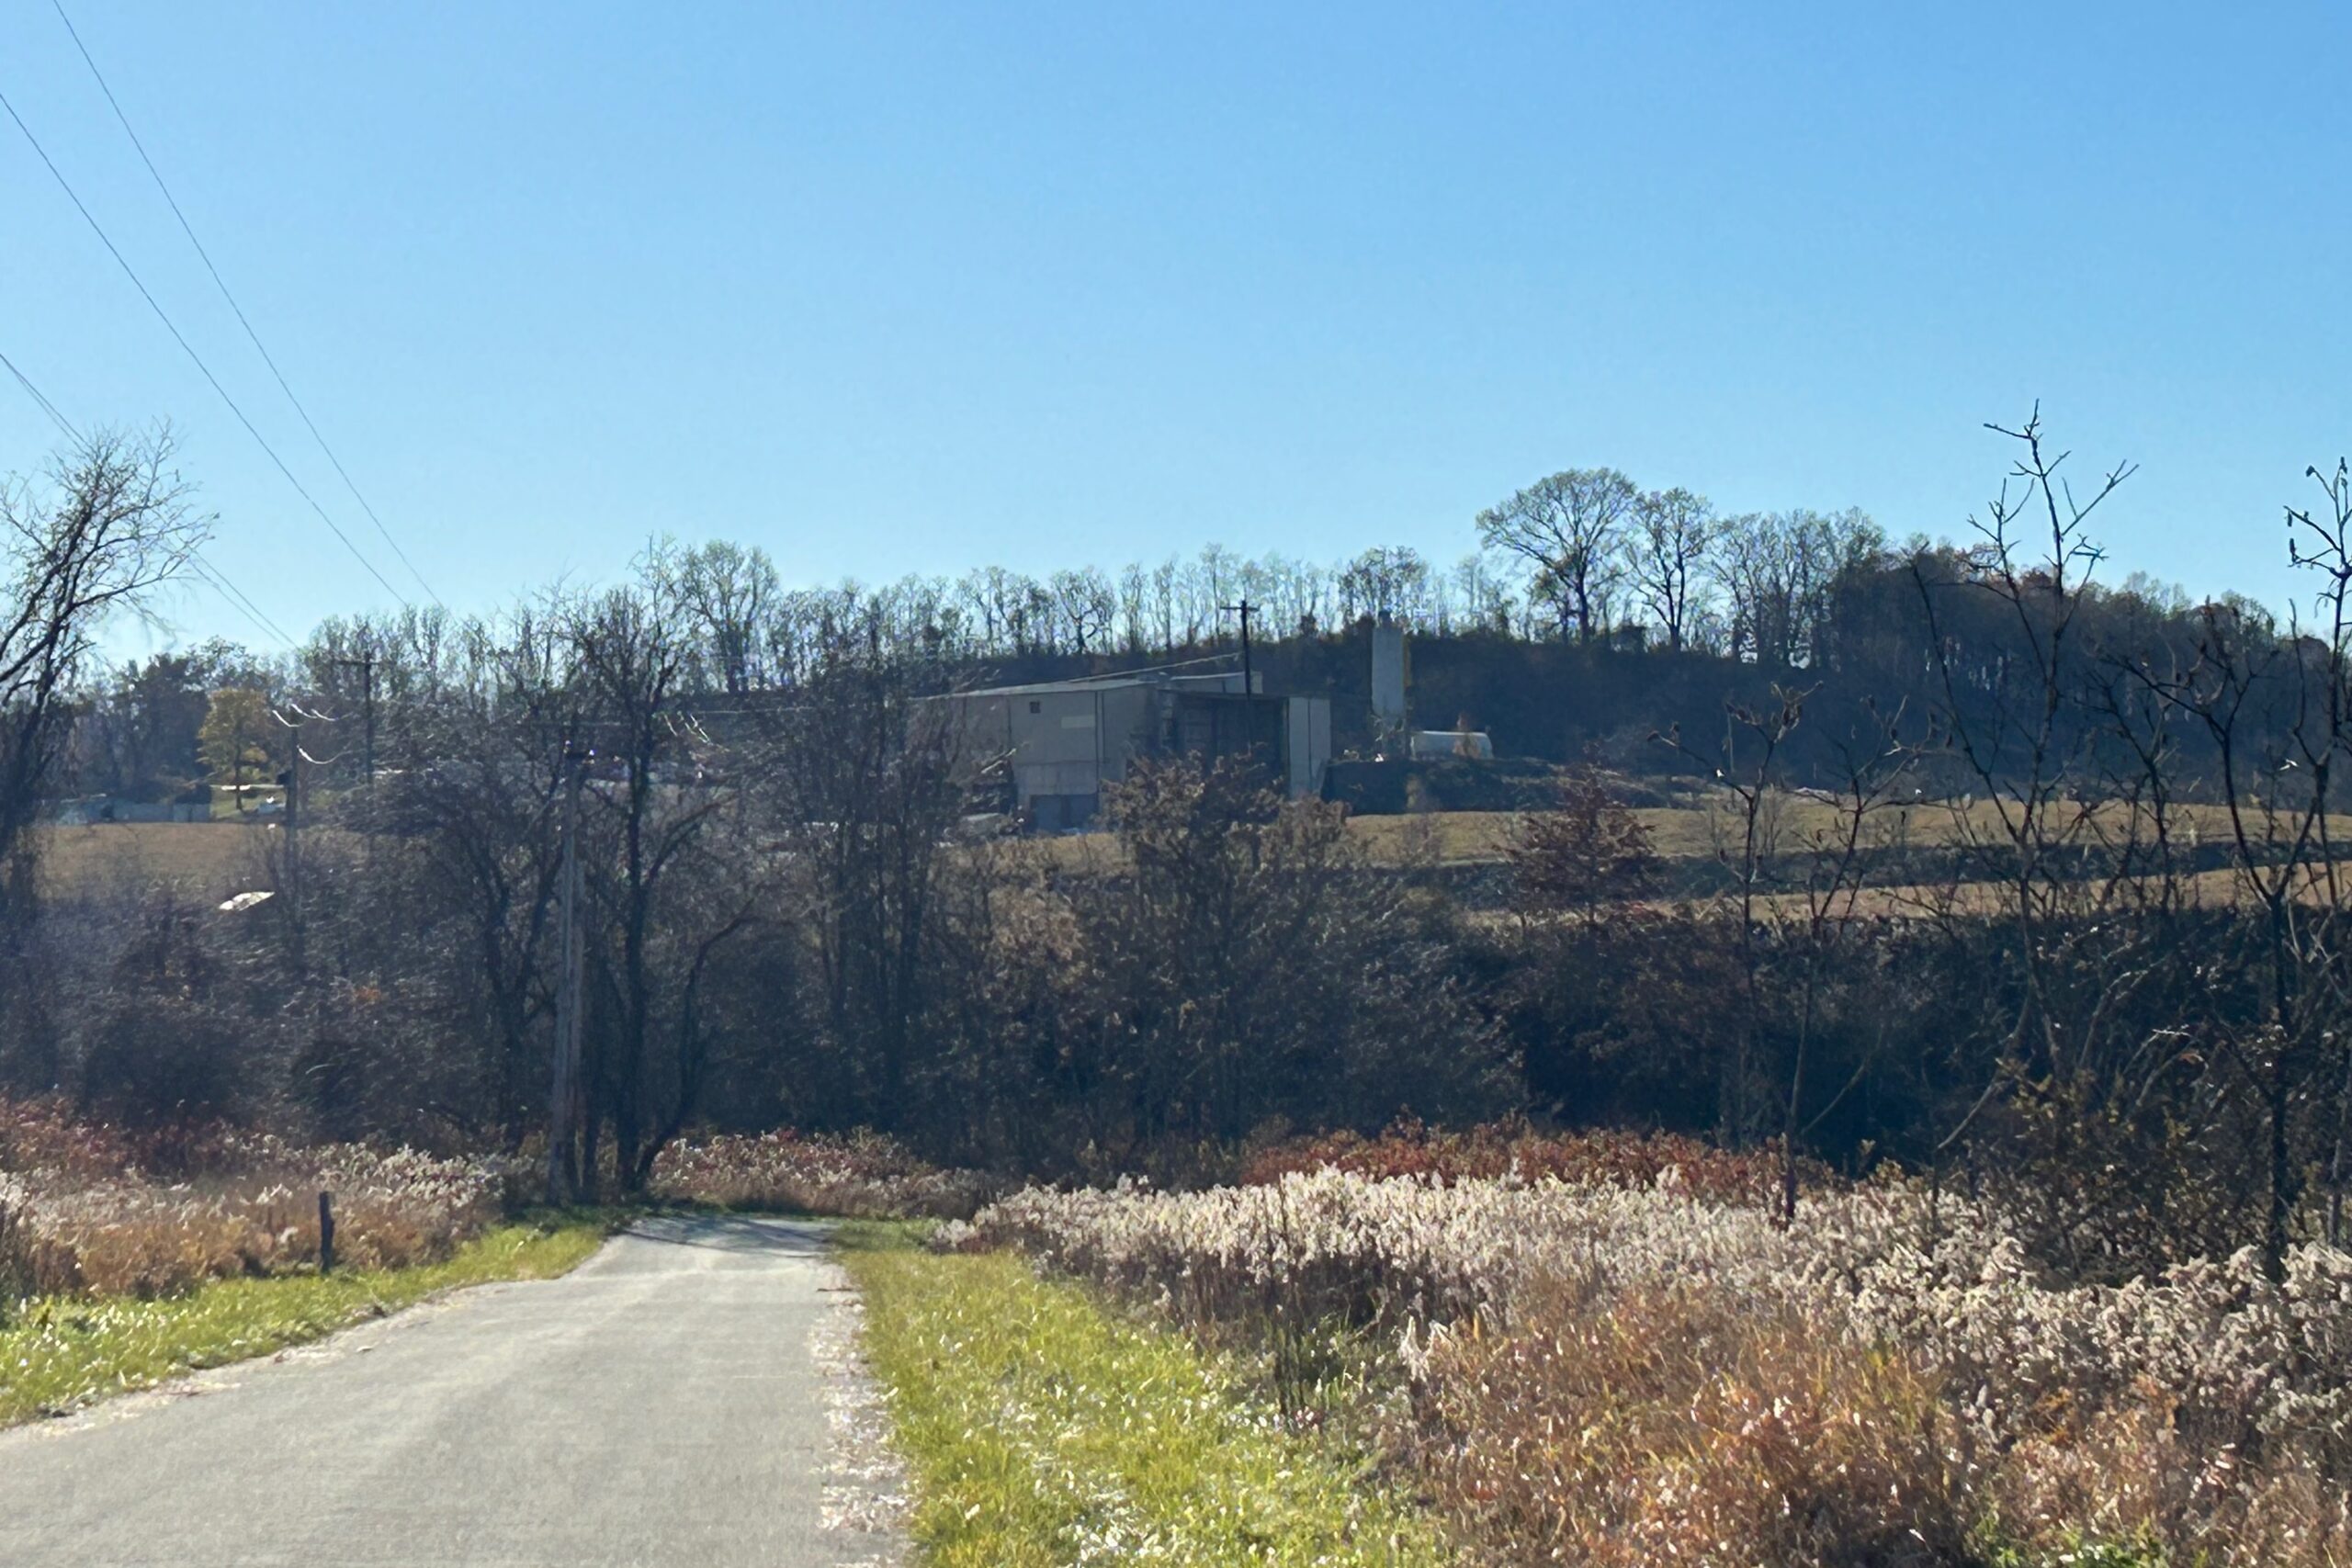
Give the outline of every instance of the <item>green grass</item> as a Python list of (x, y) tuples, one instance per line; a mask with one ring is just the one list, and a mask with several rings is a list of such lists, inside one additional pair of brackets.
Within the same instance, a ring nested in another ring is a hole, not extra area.
[(1989, 1568), (2172, 1568), (2172, 1559), (2160, 1544), (2151, 1541), (2134, 1543), (2079, 1538), (2069, 1545), (2052, 1551), (2032, 1551), (2018, 1548), (1997, 1540), (1997, 1528), (1989, 1529), (1982, 1551)]
[(440, 1264), (403, 1269), (217, 1281), (182, 1296), (152, 1301), (50, 1299), (28, 1303), (0, 1328), (0, 1426), (64, 1411), (108, 1394), (147, 1386), (191, 1371), (264, 1355), (407, 1305), (441, 1291), (497, 1280), (549, 1278), (567, 1271), (598, 1249), (608, 1229), (601, 1219), (567, 1218), (543, 1225), (517, 1224), (492, 1230)]
[(933, 1257), (911, 1248), (905, 1229), (843, 1227), (843, 1260), (865, 1296), (867, 1357), (891, 1392), (899, 1440), (916, 1480), (915, 1537), (937, 1568), (1015, 1568), (1093, 1561), (1148, 1562), (1211, 1568), (1230, 1564), (1437, 1564), (1450, 1561), (1432, 1527), (1326, 1441), (1284, 1432), (1276, 1416), (1184, 1339), (1108, 1314), (1075, 1285), (1042, 1282), (1011, 1255)]

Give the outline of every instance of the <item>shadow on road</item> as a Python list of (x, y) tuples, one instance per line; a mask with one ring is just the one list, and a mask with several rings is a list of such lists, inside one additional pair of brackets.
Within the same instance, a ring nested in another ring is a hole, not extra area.
[(827, 1250), (830, 1226), (826, 1222), (729, 1214), (659, 1215), (639, 1222), (624, 1234), (628, 1240), (739, 1254), (802, 1257), (820, 1254)]

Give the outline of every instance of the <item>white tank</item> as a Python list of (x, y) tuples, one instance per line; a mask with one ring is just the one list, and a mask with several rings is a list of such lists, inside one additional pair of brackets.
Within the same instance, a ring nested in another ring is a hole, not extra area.
[(1372, 705), (1375, 726), (1383, 730), (1401, 730), (1406, 721), (1404, 629), (1383, 612), (1372, 633)]

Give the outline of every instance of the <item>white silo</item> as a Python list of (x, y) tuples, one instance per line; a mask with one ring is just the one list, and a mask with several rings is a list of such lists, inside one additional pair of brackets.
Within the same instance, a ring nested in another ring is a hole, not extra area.
[(1406, 673), (1404, 628), (1383, 611), (1372, 632), (1372, 706), (1375, 730), (1385, 734), (1403, 730), (1406, 721)]

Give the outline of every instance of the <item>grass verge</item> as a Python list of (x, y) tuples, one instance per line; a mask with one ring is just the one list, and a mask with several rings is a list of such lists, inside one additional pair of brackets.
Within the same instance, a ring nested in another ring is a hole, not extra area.
[(54, 1298), (28, 1303), (0, 1327), (0, 1427), (68, 1410), (108, 1394), (145, 1387), (186, 1372), (266, 1354), (410, 1304), (441, 1291), (499, 1280), (549, 1278), (567, 1271), (598, 1249), (609, 1229), (604, 1220), (567, 1217), (542, 1224), (514, 1224), (490, 1231), (440, 1264), (400, 1269), (216, 1281), (180, 1296), (154, 1300)]
[(905, 1227), (843, 1226), (843, 1260), (865, 1296), (866, 1356), (891, 1392), (899, 1438), (916, 1480), (915, 1537), (937, 1568), (1020, 1568), (1098, 1561), (1160, 1562), (1205, 1568), (1232, 1564), (1419, 1565), (1450, 1562), (1432, 1527), (1327, 1442), (1284, 1432), (1277, 1418), (1183, 1337), (1109, 1314), (1077, 1286), (1042, 1281), (1012, 1255), (933, 1257), (916, 1249)]

